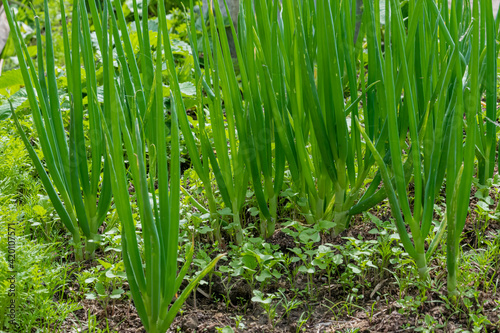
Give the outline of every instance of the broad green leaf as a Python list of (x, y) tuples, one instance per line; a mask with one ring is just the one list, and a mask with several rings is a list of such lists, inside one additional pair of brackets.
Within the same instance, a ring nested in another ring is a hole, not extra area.
[(0, 91), (3, 89), (10, 87), (17, 86), (23, 86), (24, 82), (21, 71), (20, 69), (17, 69), (9, 71), (5, 72), (2, 72), (2, 74), (0, 77)]

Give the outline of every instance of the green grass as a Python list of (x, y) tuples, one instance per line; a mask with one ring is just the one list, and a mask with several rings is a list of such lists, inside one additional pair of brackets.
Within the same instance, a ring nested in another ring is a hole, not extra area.
[[(0, 133), (4, 141), (0, 147), (3, 157), (0, 163), (0, 174), (3, 180), (0, 196), (0, 265), (1, 269), (0, 278), (0, 330), (7, 332), (15, 330), (8, 322), (11, 318), (7, 316), (8, 305), (13, 298), (16, 302), (16, 320), (24, 332), (30, 332), (32, 328), (48, 331), (60, 326), (65, 319), (74, 311), (81, 307), (77, 302), (70, 300), (61, 301), (59, 297), (67, 286), (71, 264), (65, 263), (60, 258), (68, 258), (72, 254), (65, 251), (68, 241), (58, 232), (52, 232), (48, 238), (42, 230), (47, 227), (42, 224), (54, 224), (56, 230), (61, 230), (62, 224), (55, 222), (53, 214), (47, 221), (41, 221), (39, 216), (34, 213), (32, 208), (37, 204), (44, 205), (41, 199), (44, 195), (43, 188), (33, 168), (28, 164), (29, 159), (22, 142), (16, 133), (3, 128)], [(11, 268), (8, 261), (8, 232), (12, 232), (13, 227), (17, 236), (15, 244), (15, 269), (18, 273), (15, 282), (16, 298), (9, 297), (11, 281), (9, 282)], [(45, 206), (49, 212), (52, 208), (49, 202)]]

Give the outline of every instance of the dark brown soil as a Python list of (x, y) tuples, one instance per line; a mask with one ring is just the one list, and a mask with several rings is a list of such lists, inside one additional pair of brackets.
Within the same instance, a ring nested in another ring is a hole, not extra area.
[(54, 328), (54, 332), (63, 332), (67, 333), (80, 332), (87, 332), (89, 320), (89, 313), (94, 317), (99, 324), (98, 327), (102, 329), (110, 328), (109, 332), (138, 333), (147, 333), (144, 328), (133, 304), (127, 301), (117, 301), (115, 304), (111, 303), (104, 309), (103, 304), (96, 300), (82, 300), (79, 304), (83, 307), (70, 315), (60, 328)]

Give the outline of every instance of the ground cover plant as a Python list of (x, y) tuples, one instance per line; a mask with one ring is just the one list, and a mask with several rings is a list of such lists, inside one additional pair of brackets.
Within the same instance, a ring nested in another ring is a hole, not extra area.
[[(441, 332), (492, 332), (500, 330), (500, 265), (499, 180), (497, 164), (497, 46), (500, 22), (489, 1), (347, 1), (241, 1), (237, 27), (219, 11), (227, 3), (214, 0), (205, 15), (193, 0), (187, 8), (174, 8), (168, 15), (164, 1), (60, 1), (55, 10), (45, 1), (11, 3), (3, 0), (12, 33), (7, 46), (10, 70), (0, 73), (0, 153), (1, 256), (0, 330), (28, 332), (386, 332), (406, 331)], [(226, 33), (229, 29), (236, 36), (233, 53)]]

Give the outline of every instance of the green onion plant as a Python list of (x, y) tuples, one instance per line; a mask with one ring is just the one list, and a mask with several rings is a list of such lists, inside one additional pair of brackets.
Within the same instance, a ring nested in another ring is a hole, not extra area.
[[(223, 19), (219, 8), (219, 1), (215, 0), (215, 13), (209, 10), (209, 19), (210, 35), (202, 17), (203, 49), (199, 51), (196, 43), (194, 19), (191, 23), (190, 37), (195, 57), (195, 77), (198, 83), (200, 133), (202, 145), (202, 155), (206, 162), (210, 161), (224, 204), (232, 210), (236, 242), (240, 243), (242, 239), (242, 225), (240, 219), (241, 210), (244, 204), (249, 180), (251, 181), (261, 214), (260, 234), (264, 237), (270, 237), (274, 231), (277, 215), (278, 197), (284, 180), (285, 159), (280, 142), (276, 135), (272, 117), (269, 112), (264, 111), (269, 108), (265, 86), (258, 83), (258, 74), (261, 69), (251, 62), (243, 61), (253, 50), (253, 42), (250, 38), (248, 49), (237, 39), (235, 43), (242, 84), (240, 88), (232, 60)], [(203, 94), (207, 96), (203, 101), (207, 104), (213, 136), (213, 148), (205, 127), (206, 119), (201, 102)], [(203, 50), (203, 72), (196, 55)], [(245, 24), (239, 27), (239, 34), (244, 34)], [(268, 8), (276, 13), (277, 3)], [(236, 35), (234, 26), (229, 19), (233, 35)], [(262, 15), (263, 2), (257, 7)]]
[[(243, 230), (240, 218), (240, 213), (245, 201), (249, 178), (249, 174), (245, 166), (236, 131), (232, 101), (229, 97), (230, 91), (224, 90), (228, 97), (224, 102), (225, 106), (225, 116), (222, 108), (221, 85), (226, 89), (230, 78), (235, 77), (230, 54), (229, 58), (223, 59), (221, 48), (222, 43), (225, 52), (229, 50), (224, 26), (221, 30), (225, 32), (220, 34), (220, 38), (213, 38), (213, 57), (210, 48), (203, 15), (200, 16), (203, 36), (203, 48), (205, 73), (201, 72), (194, 16), (194, 7), (191, 1), (190, 25), (188, 33), (191, 44), (195, 67), (195, 80), (197, 88), (197, 113), (199, 124), (199, 133), (201, 160), (194, 162), (194, 168), (203, 182), (209, 182), (213, 173), (221, 196), (225, 206), (230, 209), (233, 222), (231, 226), (234, 231), (234, 239), (236, 243), (241, 244), (243, 239)], [(222, 244), (220, 220), (214, 215), (215, 201), (209, 197), (209, 206), (213, 221), (216, 239)], [(186, 117), (182, 116), (180, 123), (184, 137), (194, 137)], [(212, 36), (215, 36), (216, 26), (213, 12), (210, 8), (210, 20)], [(233, 75), (228, 77), (228, 70), (232, 71)], [(199, 151), (194, 150), (195, 157)], [(209, 125), (212, 135), (209, 136)], [(210, 117), (208, 121), (206, 110)], [(205, 184), (205, 190), (209, 187)], [(216, 9), (220, 11), (217, 4)], [(237, 83), (235, 79), (232, 83)], [(213, 74), (212, 78), (209, 73)], [(228, 52), (224, 56), (228, 56)]]
[[(454, 298), (458, 295), (457, 289), (458, 261), (460, 254), (460, 241), (468, 212), (474, 167), (474, 160), (476, 145), (476, 119), (482, 134), (482, 122), (480, 78), (481, 58), (482, 49), (486, 51), (486, 70), (493, 71), (493, 79), (488, 72), (482, 84), (486, 92), (487, 107), (486, 117), (496, 117), (496, 56), (495, 47), (496, 41), (494, 37), (491, 1), (474, 0), (471, 21), (472, 31), (466, 42), (469, 46), (469, 52), (466, 56), (466, 65), (461, 61), (456, 63), (456, 102), (454, 118), (454, 123), (451, 127), (451, 142), (446, 175), (446, 200), (447, 208), (446, 215), (448, 222), (447, 249), (447, 289), (450, 296)], [(478, 171), (478, 177), (481, 182), (485, 176), (492, 177), (496, 150), (496, 129), (491, 123), (487, 125), (484, 149), (484, 166), (480, 161)], [(453, 1), (451, 13), (452, 33), (457, 46), (460, 38), (464, 39), (464, 35), (457, 27), (460, 20), (461, 12), (458, 1)], [(485, 45), (480, 43), (480, 29), (486, 24), (488, 37)], [(470, 9), (467, 2), (464, 13), (471, 17)], [(462, 77), (466, 78), (467, 85), (463, 87), (461, 83)], [(493, 102), (490, 94), (494, 93)]]
[(481, 69), (480, 94), (485, 93), (486, 110), (485, 114), (479, 111), (477, 120), (478, 126), (478, 130), (481, 135), (478, 135), (476, 144), (477, 148), (478, 168), (478, 177), (481, 184), (485, 184), (486, 179), (494, 177), (493, 176), (497, 151), (496, 125), (497, 113), (496, 109), (497, 101), (497, 63), (498, 53), (497, 38), (499, 25), (498, 16), (496, 22), (494, 18), (491, 1), (484, 0), (480, 0), (481, 9), (480, 14), (480, 26), (478, 35), (480, 35), (480, 47), (482, 51), (481, 58)]
[[(111, 198), (111, 188), (109, 163), (105, 154), (104, 138), (98, 109), (96, 67), (87, 12), (83, 1), (73, 1), (71, 35), (68, 31), (63, 1), (60, 2), (62, 20), (66, 75), (70, 104), (69, 126), (64, 123), (65, 113), (63, 107), (64, 90), (58, 87), (58, 78), (55, 66), (53, 40), (47, 0), (44, 1), (45, 14), (45, 53), (43, 46), (39, 18), (35, 15), (37, 42), (37, 66), (33, 63), (7, 0), (3, 0), (28, 97), (33, 121), (37, 132), (44, 159), (40, 159), (27, 137), (14, 110), (12, 110), (14, 121), (50, 199), (63, 223), (72, 235), (76, 260), (82, 260), (81, 231), (85, 239), (85, 249), (86, 257), (92, 257), (99, 242), (98, 228), (102, 225), (110, 206)], [(86, 107), (83, 101), (85, 96), (87, 100)], [(88, 120), (88, 128), (84, 125)]]
[[(154, 54), (149, 47), (142, 48), (141, 60), (148, 58), (151, 62), (138, 68), (131, 46), (119, 0), (115, 2), (116, 17), (112, 12), (111, 0), (106, 0), (102, 14), (102, 47), (104, 74), (104, 103), (100, 113), (105, 134), (108, 158), (114, 175), (111, 180), (116, 208), (122, 224), (122, 234), (123, 258), (134, 304), (147, 332), (166, 332), (189, 294), (224, 254), (217, 256), (191, 281), (176, 299), (176, 295), (193, 258), (194, 243), (188, 252), (186, 261), (178, 273), (178, 254), (180, 188), (180, 156), (178, 114), (186, 112), (181, 98), (179, 83), (171, 71), (175, 71), (166, 20), (166, 15), (163, 2), (158, 2), (159, 26)], [(163, 56), (169, 65), (171, 92), (171, 129), (168, 141), (166, 131), (162, 74)], [(137, 239), (133, 205), (136, 201), (142, 228), (143, 253)], [(145, 104), (137, 101), (141, 96), (133, 94), (139, 86), (148, 92)], [(147, 25), (142, 29), (143, 45), (150, 45), (150, 35)], [(113, 51), (116, 51), (119, 65), (117, 74), (113, 65)], [(136, 198), (131, 199), (128, 190), (131, 182), (136, 190)], [(128, 171), (125, 163), (124, 150), (129, 162)], [(140, 72), (151, 70), (152, 77)], [(170, 142), (170, 160), (166, 142)], [(151, 77), (152, 81), (145, 83)]]
[[(257, 47), (257, 52), (264, 66), (264, 79), (269, 85), (269, 100), (275, 95), (282, 99), (280, 112), (272, 112), (283, 142), (291, 174), (299, 199), (298, 203), (308, 223), (317, 223), (323, 220), (334, 221), (333, 234), (337, 235), (348, 227), (353, 208), (367, 179), (374, 161), (369, 150), (362, 151), (360, 134), (355, 126), (351, 126), (351, 122), (358, 114), (359, 101), (363, 99), (362, 115), (371, 130), (369, 135), (383, 147), (387, 133), (385, 129), (386, 115), (382, 107), (383, 101), (376, 92), (381, 78), (376, 70), (368, 72), (368, 83), (364, 79), (364, 54), (354, 47), (355, 12), (347, 1), (319, 1), (315, 10), (313, 1), (284, 1), (282, 14), (283, 20), (282, 29), (276, 22), (277, 35), (275, 43), (279, 48), (277, 66), (272, 67), (265, 55), (264, 47)], [(359, 39), (367, 38), (369, 55), (377, 48), (372, 23), (365, 19)], [(377, 68), (377, 59), (373, 57), (369, 67)], [(260, 45), (264, 45), (266, 35), (260, 34)], [(278, 71), (272, 81), (271, 70)], [(345, 97), (343, 91), (349, 91), (349, 96)], [(356, 76), (358, 65), (361, 74)], [(364, 12), (373, 12), (373, 7)], [(358, 98), (358, 88), (362, 92)]]
[[(374, 160), (371, 151), (362, 149), (361, 135), (350, 122), (358, 113), (359, 101), (367, 97), (362, 110), (370, 121), (371, 137), (377, 140), (377, 148), (384, 149), (387, 132), (384, 112), (379, 112), (383, 100), (374, 93), (380, 78), (380, 71), (370, 70), (367, 83), (356, 75), (358, 67), (364, 72), (364, 60), (360, 42), (354, 45), (355, 15), (354, 2), (319, 2), (315, 11), (313, 1), (284, 1), (282, 6), (278, 1), (249, 1), (241, 4), (238, 27), (238, 38), (235, 43), (241, 80), (240, 86), (233, 68), (222, 18), (219, 9), (219, 1), (215, 0), (215, 14), (209, 13), (210, 36), (203, 23), (203, 73), (199, 62), (195, 62), (200, 97), (206, 96), (212, 126), (214, 147), (210, 146), (210, 137), (202, 138), (203, 156), (210, 160), (218, 185), (226, 206), (232, 207), (235, 223), (239, 224), (239, 212), (243, 204), (247, 178), (251, 181), (262, 217), (260, 232), (266, 238), (273, 233), (277, 217), (277, 201), (282, 189), (285, 165), (287, 161), (293, 185), (294, 200), (309, 224), (326, 220), (334, 223), (333, 233), (338, 234), (347, 227), (351, 216), (373, 206), (385, 197), (385, 191), (376, 191), (378, 182), (359, 201), (361, 191), (367, 182)], [(375, 22), (366, 20), (366, 24), (359, 29), (358, 41), (362, 41), (368, 24)], [(369, 48), (376, 49), (374, 28), (370, 33)], [(192, 36), (193, 55), (199, 52)], [(341, 93), (345, 87), (350, 92), (347, 98)], [(229, 20), (234, 35), (236, 30)], [(204, 121), (202, 111), (198, 118)], [(380, 61), (374, 57), (373, 62)]]
[[(453, 0), (449, 18), (446, 11), (440, 11), (434, 1), (410, 1), (408, 29), (404, 24), (398, 2), (394, 0), (387, 0), (384, 60), (384, 83), (387, 106), (391, 163), (384, 162), (361, 122), (357, 120), (357, 125), (364, 137), (368, 148), (373, 152), (381, 173), (400, 237), (405, 249), (416, 262), (420, 278), (427, 281), (429, 275), (427, 263), (446, 231), (447, 238), (448, 292), (453, 296), (456, 292), (457, 261), (459, 254), (459, 242), (466, 218), (474, 169), (476, 121), (480, 103), (479, 82), (480, 55), (479, 30), (479, 0), (474, 1), (472, 16), (469, 4)], [(431, 232), (434, 206), (444, 183), (446, 187), (446, 219), (440, 223), (436, 233)], [(412, 202), (405, 178), (403, 149), (408, 150), (407, 159), (413, 159), (411, 172), (413, 180)], [(408, 118), (408, 126), (401, 128), (398, 124), (398, 118)], [(404, 82), (402, 92), (397, 84), (400, 79)], [(395, 174), (393, 183), (390, 178), (390, 170)], [(428, 248), (425, 243), (429, 236)], [(444, 0), (442, 5), (449, 6)]]

